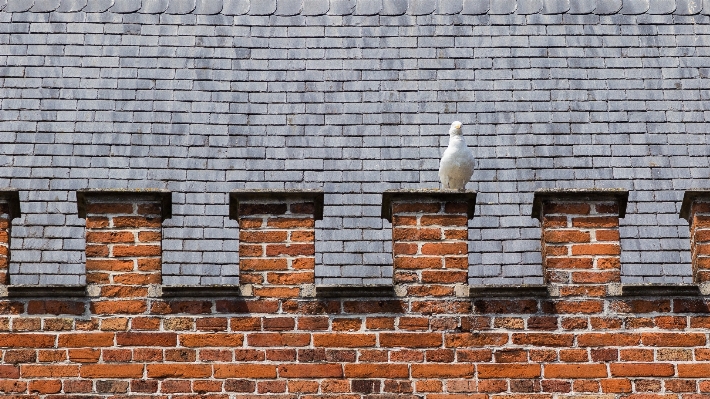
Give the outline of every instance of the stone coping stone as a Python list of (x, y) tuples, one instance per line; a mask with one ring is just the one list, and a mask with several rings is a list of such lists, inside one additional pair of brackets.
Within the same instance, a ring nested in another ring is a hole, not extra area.
[(69, 297), (86, 297), (86, 286), (58, 286), (50, 285), (46, 286), (24, 285), (9, 285), (7, 288), (8, 297), (23, 298), (46, 298)]
[(100, 198), (104, 200), (109, 199), (113, 199), (124, 202), (129, 199), (143, 200), (151, 197), (159, 199), (161, 203), (162, 220), (172, 218), (172, 192), (165, 189), (83, 189), (76, 192), (78, 217), (82, 218), (86, 218), (86, 201), (88, 197)]
[(680, 217), (689, 221), (690, 215), (691, 207), (694, 201), (699, 199), (710, 202), (710, 189), (693, 189), (685, 191), (685, 192), (680, 211)]
[(244, 296), (240, 286), (234, 285), (226, 285), (222, 286), (162, 286), (162, 297), (169, 297), (173, 298), (178, 297), (240, 297)]
[(696, 285), (679, 285), (657, 284), (644, 284), (642, 285), (622, 285), (622, 296), (656, 296), (660, 297), (667, 296), (701, 296), (700, 288)]
[(371, 286), (349, 285), (329, 285), (325, 286), (316, 286), (316, 297), (335, 298), (343, 297), (348, 298), (368, 297), (366, 298), (379, 297), (394, 297), (394, 287), (390, 285), (375, 285)]
[(391, 204), (394, 199), (401, 200), (401, 199), (412, 200), (430, 200), (459, 202), (466, 202), (468, 206), (467, 211), (468, 220), (474, 217), (475, 204), (477, 192), (472, 190), (427, 189), (394, 189), (392, 190), (386, 190), (382, 195), (381, 217), (391, 222), (392, 218)]
[(314, 202), (315, 206), (314, 218), (317, 220), (323, 220), (324, 195), (324, 191), (317, 189), (250, 189), (246, 190), (235, 190), (230, 192), (229, 199), (229, 218), (237, 221), (239, 217), (239, 203), (243, 201), (253, 201), (266, 200), (270, 201), (277, 200), (286, 200), (303, 199)]
[(470, 287), (470, 297), (518, 297), (516, 298), (525, 297), (548, 297), (549, 295), (548, 289), (546, 285), (510, 285), (508, 286), (474, 286)]
[(590, 188), (588, 189), (540, 189), (535, 191), (534, 195), (532, 211), (532, 217), (541, 220), (542, 216), (542, 206), (545, 201), (553, 200), (572, 201), (593, 201), (616, 200), (619, 204), (619, 218), (625, 217), (629, 193), (628, 190), (620, 188)]

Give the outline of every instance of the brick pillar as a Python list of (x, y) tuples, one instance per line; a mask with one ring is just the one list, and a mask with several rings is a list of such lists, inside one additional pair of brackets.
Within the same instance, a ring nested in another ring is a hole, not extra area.
[(468, 279), (468, 220), (473, 217), (476, 193), (472, 191), (432, 190), (389, 190), (383, 193), (382, 216), (392, 223), (393, 252), (393, 281), (397, 296), (440, 296), (469, 295), (465, 291)]
[(618, 189), (591, 189), (589, 190), (540, 190), (535, 192), (532, 216), (540, 220), (542, 225), (541, 243), (543, 264), (545, 277), (551, 296), (587, 296), (600, 297), (612, 295), (620, 295), (621, 276), (619, 218), (624, 217), (629, 191)]
[(78, 216), (86, 219), (86, 269), (87, 291), (90, 296), (99, 298), (92, 303), (92, 312), (102, 314), (129, 313), (141, 313), (147, 310), (147, 297), (160, 296), (161, 273), (162, 237), (162, 221), (171, 216), (171, 192), (159, 190), (83, 190), (77, 192)]
[(681, 206), (680, 217), (686, 219), (689, 223), (690, 235), (691, 259), (694, 283), (698, 284), (703, 295), (710, 295), (710, 190), (690, 190), (685, 192), (684, 198)]
[(251, 285), (253, 296), (264, 297), (286, 297), (313, 296), (315, 292), (315, 220), (321, 220), (323, 213), (323, 191), (279, 190), (242, 190), (230, 192), (230, 218), (239, 221), (239, 253), (240, 285)]
[(0, 286), (10, 285), (9, 265), (10, 259), (10, 243), (11, 237), (12, 219), (21, 216), (19, 201), (19, 192), (15, 189), (6, 188), (0, 190)]

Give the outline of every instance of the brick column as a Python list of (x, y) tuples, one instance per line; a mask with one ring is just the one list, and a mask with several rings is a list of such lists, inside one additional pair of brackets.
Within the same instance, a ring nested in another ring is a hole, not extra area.
[(10, 285), (9, 265), (10, 259), (10, 243), (11, 237), (12, 219), (21, 216), (19, 201), (19, 194), (18, 190), (9, 188), (0, 189), (0, 286)]
[(691, 259), (694, 282), (699, 285), (701, 292), (705, 295), (710, 295), (710, 190), (690, 190), (685, 192), (681, 208), (680, 217), (685, 219), (689, 222), (690, 234)]
[(230, 193), (230, 218), (238, 221), (240, 229), (239, 240), (239, 253), (240, 285), (252, 285), (252, 295), (262, 297), (286, 297), (313, 296), (315, 292), (315, 220), (321, 220), (323, 213), (323, 191), (286, 190), (239, 190)]
[(619, 218), (624, 217), (629, 192), (621, 189), (591, 189), (589, 190), (540, 190), (535, 192), (532, 217), (539, 219), (542, 225), (541, 244), (544, 274), (551, 296), (586, 296), (599, 297), (611, 295), (620, 295), (621, 276)]
[(472, 191), (432, 190), (389, 190), (383, 193), (382, 216), (392, 223), (393, 252), (393, 281), (397, 296), (440, 296), (469, 295), (466, 291), (468, 276), (468, 220), (473, 217), (476, 193)]
[(161, 274), (162, 236), (162, 220), (171, 217), (171, 192), (159, 190), (83, 190), (77, 192), (78, 216), (86, 219), (86, 275), (88, 295), (100, 298), (92, 303), (92, 312), (102, 314), (129, 313), (141, 313), (147, 310), (146, 298), (160, 295)]

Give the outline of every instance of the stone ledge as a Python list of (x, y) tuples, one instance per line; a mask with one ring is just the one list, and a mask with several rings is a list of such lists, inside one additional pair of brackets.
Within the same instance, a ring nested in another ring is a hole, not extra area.
[(23, 285), (11, 285), (6, 287), (7, 289), (7, 296), (17, 298), (46, 298), (69, 297), (86, 297), (86, 286), (45, 286)]
[(8, 203), (9, 205), (9, 212), (10, 220), (21, 216), (20, 202), (19, 197), (19, 190), (14, 188), (0, 188), (0, 199)]
[(394, 190), (386, 190), (382, 195), (381, 218), (385, 219), (391, 222), (392, 218), (391, 205), (393, 200), (406, 198), (409, 199), (426, 199), (442, 201), (467, 202), (468, 206), (467, 211), (468, 220), (474, 217), (475, 204), (477, 192), (472, 190), (464, 190), (432, 189), (396, 189)]
[(692, 205), (695, 200), (700, 199), (705, 200), (710, 202), (710, 189), (694, 189), (685, 191), (680, 211), (679, 217), (689, 221), (691, 208)]
[(394, 287), (389, 285), (373, 286), (343, 285), (331, 285), (327, 286), (316, 286), (316, 297), (333, 298), (338, 298), (343, 297), (347, 298), (354, 297), (394, 297)]
[(656, 284), (646, 284), (642, 285), (623, 285), (621, 295), (624, 296), (700, 296), (701, 294), (700, 288), (696, 285), (678, 285)]
[(549, 295), (548, 289), (546, 285), (510, 285), (506, 286), (474, 286), (470, 287), (469, 296), (478, 298), (483, 297), (548, 297)]
[(104, 199), (109, 199), (113, 197), (120, 201), (124, 201), (128, 198), (143, 198), (153, 196), (157, 198), (161, 201), (161, 215), (163, 219), (168, 219), (172, 217), (172, 192), (164, 189), (84, 189), (76, 191), (77, 205), (77, 213), (80, 218), (86, 218), (86, 201), (88, 197), (96, 197)]
[(324, 198), (324, 191), (317, 189), (309, 189), (305, 190), (297, 189), (287, 189), (283, 190), (277, 189), (253, 189), (249, 190), (235, 190), (230, 192), (229, 197), (229, 218), (237, 221), (239, 217), (239, 204), (241, 201), (264, 200), (289, 200), (303, 198), (314, 202), (315, 208), (314, 216), (315, 220), (322, 220), (323, 216)]
[(617, 188), (606, 189), (596, 188), (590, 189), (540, 189), (535, 191), (534, 196), (531, 217), (541, 220), (542, 216), (542, 206), (545, 201), (551, 200), (574, 201), (593, 201), (616, 200), (619, 204), (619, 217), (624, 218), (627, 206), (629, 191), (625, 189)]
[(177, 297), (242, 297), (251, 296), (251, 287), (230, 285), (228, 286), (162, 286), (162, 297), (176, 298)]

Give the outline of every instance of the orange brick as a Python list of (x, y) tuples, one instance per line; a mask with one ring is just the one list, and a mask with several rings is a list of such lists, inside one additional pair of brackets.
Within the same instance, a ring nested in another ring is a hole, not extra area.
[(675, 371), (672, 364), (662, 363), (612, 363), (610, 366), (610, 372), (613, 377), (670, 377), (675, 375)]
[(399, 256), (394, 259), (394, 269), (441, 269), (443, 266), (441, 257), (419, 257)]
[(131, 243), (135, 242), (135, 237), (133, 232), (125, 231), (88, 231), (86, 234), (86, 243)]
[(425, 255), (460, 255), (468, 253), (468, 244), (465, 242), (450, 243), (446, 242), (439, 242), (435, 243), (427, 243), (422, 245), (421, 249), (421, 253)]
[(286, 242), (288, 235), (288, 231), (263, 231), (245, 230), (241, 230), (239, 236), (240, 242), (251, 243), (269, 243)]
[(262, 379), (277, 378), (277, 365), (257, 364), (214, 364), (214, 378), (239, 378)]
[(618, 217), (577, 217), (572, 219), (572, 226), (582, 228), (600, 228), (619, 227), (619, 221)]
[(630, 380), (624, 379), (605, 379), (600, 381), (602, 392), (607, 393), (627, 393), (632, 391), (632, 385)]
[(423, 215), (420, 219), (420, 224), (423, 226), (430, 226), (434, 225), (441, 226), (468, 226), (468, 220), (467, 216), (453, 215)]
[(46, 334), (18, 333), (2, 333), (0, 336), (0, 347), (7, 348), (49, 348), (54, 347), (55, 335)]
[(350, 363), (345, 365), (345, 378), (409, 378), (409, 369), (406, 364), (376, 363), (358, 364)]
[(22, 364), (20, 368), (21, 377), (26, 379), (29, 378), (46, 378), (69, 377), (79, 377), (79, 365), (26, 365)]
[[(315, 224), (314, 219), (310, 218), (300, 218), (278, 217), (267, 218), (267, 227), (274, 228), (290, 229), (303, 228), (314, 228)], [(260, 224), (256, 227), (261, 227), (261, 219), (256, 219)]]
[(263, 258), (255, 259), (247, 259), (241, 258), (239, 264), (240, 270), (247, 271), (281, 270), (288, 270), (288, 263), (287, 259), (283, 258), (275, 258), (267, 259)]
[(116, 334), (116, 343), (120, 346), (167, 346), (174, 347), (177, 343), (177, 333), (151, 332), (122, 332)]
[(544, 366), (544, 377), (547, 378), (573, 379), (584, 378), (603, 378), (607, 377), (607, 370), (605, 364), (549, 364)]
[(547, 268), (554, 269), (589, 269), (593, 268), (593, 258), (573, 258), (569, 257), (555, 258), (547, 257), (544, 262)]
[(114, 245), (112, 252), (113, 256), (118, 257), (132, 257), (155, 256), (160, 256), (162, 252), (161, 246), (157, 245)]
[(710, 363), (699, 363), (695, 362), (690, 364), (681, 364), (683, 363), (677, 365), (678, 373), (678, 377), (683, 378), (707, 378), (710, 374)]
[(60, 380), (38, 380), (34, 381), (30, 381), (28, 388), (31, 394), (35, 392), (42, 394), (49, 394), (56, 393), (60, 392), (62, 388), (62, 384)]
[[(412, 378), (472, 378), (475, 373), (474, 365), (470, 364), (412, 364), (411, 369)], [(480, 371), (479, 373), (479, 378), (485, 378), (480, 376)]]
[(575, 245), (572, 245), (572, 256), (585, 255), (618, 255), (621, 253), (621, 249), (619, 245), (613, 244), (579, 244)]
[(550, 243), (586, 243), (591, 241), (591, 237), (589, 232), (584, 232), (577, 230), (548, 230), (544, 232), (544, 241)]
[(440, 240), (442, 236), (442, 232), (440, 228), (407, 228), (395, 227), (392, 231), (392, 239), (398, 241), (427, 241)]
[(380, 333), (380, 345), (383, 347), (399, 347), (414, 348), (437, 347), (441, 346), (442, 342), (442, 334), (438, 333)]
[(706, 342), (705, 334), (701, 333), (642, 333), (642, 343), (647, 346), (679, 347), (705, 346)]
[(151, 227), (156, 228), (161, 227), (162, 223), (161, 218), (157, 217), (124, 216), (118, 217), (113, 217), (113, 224), (114, 228), (130, 228)]
[(279, 376), (283, 378), (338, 378), (343, 376), (342, 365), (338, 364), (283, 364), (278, 366)]
[(199, 348), (202, 347), (237, 347), (242, 346), (244, 339), (243, 334), (225, 333), (207, 333), (203, 334), (183, 334), (179, 335), (180, 345), (187, 347)]
[(477, 372), (478, 378), (486, 379), (493, 378), (536, 378), (541, 376), (541, 369), (540, 365), (532, 364), (512, 364), (479, 364), (477, 367)]
[(376, 343), (376, 336), (373, 334), (356, 334), (334, 333), (332, 334), (313, 334), (313, 345), (316, 347), (329, 347), (352, 348), (374, 347)]
[(81, 378), (141, 378), (143, 375), (143, 365), (139, 364), (86, 364), (81, 366)]
[(114, 338), (114, 333), (100, 333), (88, 332), (86, 333), (76, 333), (60, 334), (58, 340), (58, 346), (61, 347), (71, 348), (88, 347), (106, 347), (113, 346)]
[(266, 245), (266, 256), (280, 256), (284, 255), (291, 256), (313, 256), (315, 253), (315, 248), (314, 244), (290, 244), (286, 245), (274, 244)]
[(147, 364), (147, 376), (150, 378), (203, 378), (212, 376), (212, 365), (192, 364)]
[(568, 334), (537, 333), (536, 333), (514, 333), (512, 336), (513, 343), (519, 345), (545, 346), (560, 347), (571, 347), (574, 339), (574, 335)]
[(300, 289), (298, 288), (279, 287), (273, 286), (266, 286), (264, 287), (255, 287), (253, 291), (254, 296), (259, 297), (286, 298), (292, 298), (300, 296)]

